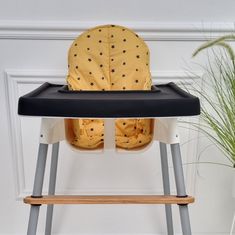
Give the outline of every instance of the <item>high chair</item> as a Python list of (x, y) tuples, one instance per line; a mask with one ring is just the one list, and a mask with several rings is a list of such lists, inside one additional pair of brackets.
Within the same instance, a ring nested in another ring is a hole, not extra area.
[[(52, 223), (53, 205), (58, 204), (165, 204), (167, 235), (174, 235), (171, 204), (178, 204), (183, 235), (191, 235), (188, 204), (194, 202), (194, 198), (186, 194), (177, 126), (177, 117), (200, 115), (200, 106), (199, 99), (184, 91), (173, 83), (157, 85), (152, 85), (149, 67), (149, 53), (147, 45), (135, 33), (128, 29), (117, 25), (104, 25), (89, 30), (78, 37), (73, 43), (69, 51), (69, 61), (67, 81), (67, 85), (60, 85), (45, 83), (27, 95), (20, 97), (18, 107), (19, 115), (38, 116), (42, 117), (41, 121), (40, 140), (36, 170), (32, 195), (24, 198), (24, 202), (31, 205), (27, 235), (36, 235), (40, 205), (47, 205), (46, 227), (45, 234), (50, 235)], [(59, 141), (66, 140), (80, 155), (85, 151), (93, 151), (93, 153), (108, 151), (112, 154), (120, 154), (135, 151), (136, 155), (140, 151), (146, 151), (154, 141), (158, 141), (160, 145), (161, 164), (164, 195), (55, 195)], [(43, 182), (47, 156), (48, 144), (52, 144), (52, 154), (48, 195), (42, 195)], [(168, 167), (167, 143), (171, 148), (177, 195), (171, 195)]]

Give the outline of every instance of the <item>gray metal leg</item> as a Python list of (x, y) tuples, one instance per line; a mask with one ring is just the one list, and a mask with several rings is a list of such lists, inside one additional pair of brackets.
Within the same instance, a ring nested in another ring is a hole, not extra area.
[[(164, 195), (170, 195), (170, 188), (169, 171), (168, 164), (167, 149), (166, 144), (160, 142), (160, 151), (161, 161), (162, 175), (163, 183)], [(174, 234), (173, 225), (172, 214), (172, 210), (171, 205), (165, 205), (166, 218), (167, 226), (167, 233), (168, 235), (172, 235)]]
[[(42, 144), (40, 143), (39, 147), (37, 163), (36, 167), (36, 171), (34, 181), (33, 191), (32, 196), (36, 197), (40, 197), (42, 193), (42, 191), (44, 176), (46, 162), (48, 146), (47, 144)], [(31, 205), (29, 221), (28, 226), (27, 235), (36, 235), (37, 225), (40, 206)]]
[[(57, 172), (58, 158), (59, 146), (59, 142), (54, 144), (53, 143), (52, 151), (51, 166), (50, 171), (49, 188), (48, 194), (50, 195), (54, 195), (55, 193), (56, 180)], [(51, 235), (52, 226), (52, 222), (53, 210), (54, 205), (48, 205), (47, 207), (46, 224), (45, 231), (45, 235)]]
[[(184, 179), (182, 163), (180, 148), (180, 145), (178, 144), (171, 144), (171, 148), (173, 163), (175, 178), (177, 192), (177, 196), (182, 197), (186, 196), (187, 195), (186, 192)], [(188, 206), (186, 205), (179, 205), (180, 214), (181, 222), (182, 229), (183, 235), (191, 235), (191, 229), (189, 217)]]

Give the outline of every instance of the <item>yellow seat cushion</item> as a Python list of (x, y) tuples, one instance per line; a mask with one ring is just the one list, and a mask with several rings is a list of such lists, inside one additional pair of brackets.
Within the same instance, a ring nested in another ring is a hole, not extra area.
[[(149, 67), (149, 51), (147, 46), (143, 40), (139, 38), (139, 36), (129, 29), (115, 25), (105, 25), (93, 28), (85, 32), (76, 38), (70, 48), (68, 58), (68, 69), (67, 82), (70, 90), (151, 90), (151, 77)], [(131, 149), (148, 144), (152, 138), (152, 119), (117, 119), (115, 123), (116, 125), (116, 146), (127, 149)], [(92, 149), (102, 146), (104, 139), (104, 123), (102, 119), (73, 119), (72, 122), (73, 137), (72, 144), (78, 147)]]

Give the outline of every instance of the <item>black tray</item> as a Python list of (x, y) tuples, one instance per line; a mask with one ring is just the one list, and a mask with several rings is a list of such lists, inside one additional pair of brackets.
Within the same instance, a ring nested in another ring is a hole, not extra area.
[(70, 117), (79, 117), (100, 118), (111, 117), (116, 118), (127, 117), (163, 117), (186, 116), (191, 116), (200, 114), (200, 103), (198, 98), (186, 92), (173, 83), (170, 83), (162, 85), (154, 85), (150, 91), (69, 91), (66, 86), (47, 83), (44, 83), (43, 85), (31, 92), (19, 98), (18, 109), (18, 114), (22, 115), (35, 116)]

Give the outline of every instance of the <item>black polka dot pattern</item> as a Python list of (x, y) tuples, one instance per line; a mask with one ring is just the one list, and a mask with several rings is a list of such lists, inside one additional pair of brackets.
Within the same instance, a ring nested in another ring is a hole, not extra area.
[[(151, 85), (151, 81), (144, 80), (149, 73), (149, 53), (147, 47), (137, 35), (128, 29), (113, 25), (94, 28), (79, 36), (79, 40), (75, 40), (71, 47), (69, 58), (69, 74), (67, 79), (69, 84), (69, 89), (82, 91), (91, 90), (99, 90), (103, 91), (112, 90), (121, 90), (126, 91), (133, 90), (149, 89)], [(142, 146), (151, 140), (150, 127), (145, 123), (145, 119), (140, 120), (134, 119), (118, 119), (116, 122), (120, 129), (116, 130), (116, 145), (125, 148), (133, 148), (136, 146)], [(86, 148), (95, 148), (104, 142), (103, 136), (104, 128), (103, 120), (91, 119), (85, 119), (80, 123), (74, 119), (74, 145)]]

